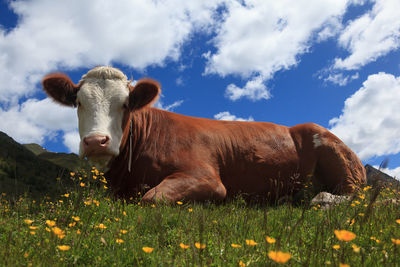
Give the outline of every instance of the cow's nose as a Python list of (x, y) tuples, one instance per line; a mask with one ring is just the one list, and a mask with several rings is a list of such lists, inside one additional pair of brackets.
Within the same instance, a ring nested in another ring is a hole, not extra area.
[(98, 135), (92, 135), (94, 136), (89, 136), (84, 138), (83, 141), (83, 146), (85, 150), (94, 150), (94, 151), (98, 150), (102, 150), (108, 147), (109, 143), (110, 143), (110, 139), (108, 136)]

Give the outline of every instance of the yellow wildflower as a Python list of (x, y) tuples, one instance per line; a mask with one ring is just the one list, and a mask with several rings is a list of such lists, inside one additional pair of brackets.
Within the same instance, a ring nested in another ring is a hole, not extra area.
[(97, 227), (101, 229), (106, 229), (107, 227), (107, 226), (101, 223), (101, 225), (100, 223)]
[(243, 247), (239, 244), (235, 244), (233, 243), (230, 245), (234, 248), (238, 248)]
[(365, 195), (364, 194), (360, 194), (362, 195), (359, 195), (359, 198), (364, 200), (365, 199)]
[(190, 208), (189, 207), (188, 212), (192, 212), (193, 210), (194, 209)]
[(372, 188), (371, 186), (367, 186), (363, 188), (363, 191), (367, 191)]
[(69, 227), (74, 227), (76, 224), (76, 222), (73, 222), (69, 224)]
[(89, 199), (83, 202), (85, 203), (83, 204), (87, 205), (91, 205), (92, 204), (92, 200)]
[(352, 240), (357, 236), (354, 233), (346, 230), (335, 230), (334, 233), (339, 240), (347, 242)]
[(124, 210), (123, 212), (123, 215), (126, 216), (127, 216), (127, 214)]
[(272, 244), (276, 242), (276, 239), (272, 237), (266, 236), (266, 238), (265, 238), (267, 242), (267, 243)]
[(70, 176), (73, 176), (71, 177), (75, 176), (75, 173), (74, 172), (70, 172)]
[(65, 236), (65, 231), (55, 226), (55, 227), (52, 228), (52, 232), (56, 235), (61, 239), (63, 239)]
[(124, 240), (120, 239), (116, 239), (116, 243), (119, 243), (120, 244), (124, 242)]
[(61, 245), (57, 246), (58, 249), (62, 251), (66, 251), (70, 249), (71, 247), (67, 245)]
[(180, 201), (175, 202), (179, 205), (182, 205), (184, 203)]
[(253, 240), (246, 240), (246, 244), (250, 246), (255, 246), (259, 244)]
[(29, 219), (25, 219), (24, 222), (29, 225), (33, 223), (34, 221)]
[(129, 231), (121, 229), (120, 232), (123, 234), (125, 234)]
[(154, 249), (155, 248), (147, 247), (143, 247), (142, 250), (146, 253), (151, 253)]
[(79, 229), (75, 232), (78, 234), (81, 234), (81, 231)]
[(375, 240), (376, 243), (380, 243), (380, 240), (373, 236), (369, 238), (372, 240)]
[(206, 246), (206, 244), (202, 244), (198, 242), (196, 242), (195, 245), (196, 248), (199, 249), (204, 249)]
[(77, 222), (80, 221), (80, 217), (78, 216), (72, 216), (72, 219)]
[(393, 239), (392, 237), (391, 241), (396, 245), (400, 245), (400, 239)]
[(66, 193), (63, 195), (61, 195), (67, 198), (69, 197), (69, 193)]
[(55, 226), (56, 222), (51, 220), (46, 220), (46, 224), (51, 227)]
[(243, 261), (239, 261), (239, 266), (241, 267), (245, 267), (246, 265)]
[(341, 264), (340, 262), (339, 267), (350, 267), (350, 265), (342, 263)]
[(191, 246), (189, 245), (187, 245), (183, 243), (179, 243), (181, 244), (179, 246), (183, 249), (187, 249)]
[(81, 187), (85, 187), (85, 183), (81, 182), (80, 185)]
[(337, 245), (333, 245), (332, 248), (336, 250), (339, 250), (340, 249), (340, 245), (336, 244)]
[(400, 224), (400, 219), (398, 219), (397, 218), (396, 223)]
[(291, 257), (291, 255), (292, 254), (279, 251), (271, 251), (268, 253), (268, 257), (274, 261), (278, 263), (286, 263)]
[(353, 250), (355, 253), (359, 253), (360, 251), (360, 247), (356, 246), (358, 245), (353, 244), (351, 245)]
[(32, 235), (35, 235), (37, 233), (34, 231), (30, 231), (31, 236)]
[(34, 230), (38, 229), (38, 227), (36, 226), (29, 226), (29, 229)]

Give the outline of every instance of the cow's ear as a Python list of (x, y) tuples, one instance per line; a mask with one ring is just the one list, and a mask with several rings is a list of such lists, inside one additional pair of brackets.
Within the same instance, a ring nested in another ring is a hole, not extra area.
[(150, 106), (156, 102), (161, 91), (159, 83), (151, 79), (140, 79), (137, 83), (130, 91), (129, 100), (129, 108), (132, 110), (137, 110), (147, 106)]
[(76, 107), (76, 103), (77, 93), (79, 90), (80, 86), (75, 84), (71, 81), (69, 77), (64, 74), (60, 73), (54, 73), (48, 75), (44, 77), (42, 81), (43, 89), (47, 94), (49, 96), (53, 99), (58, 103), (63, 105)]

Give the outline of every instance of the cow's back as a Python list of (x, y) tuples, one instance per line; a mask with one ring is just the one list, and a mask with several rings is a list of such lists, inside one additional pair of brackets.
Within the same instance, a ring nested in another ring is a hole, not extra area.
[[(220, 178), (227, 191), (228, 195), (235, 195), (239, 193), (254, 195), (268, 195), (272, 197), (288, 193), (292, 190), (298, 190), (294, 187), (299, 178), (301, 166), (296, 145), (290, 133), (290, 128), (271, 123), (257, 122), (220, 121), (201, 118), (197, 118), (161, 111), (156, 111), (163, 113), (164, 118), (160, 123), (164, 124), (160, 129), (164, 127), (165, 131), (169, 133), (167, 137), (161, 134), (155, 134), (150, 143), (158, 144), (160, 135), (166, 141), (162, 153), (159, 146), (157, 151), (152, 148), (152, 156), (163, 157), (166, 161), (166, 165), (177, 164), (176, 169), (196, 168), (202, 165), (213, 168)], [(160, 152), (165, 156), (155, 156)], [(170, 157), (165, 154), (169, 153)]]

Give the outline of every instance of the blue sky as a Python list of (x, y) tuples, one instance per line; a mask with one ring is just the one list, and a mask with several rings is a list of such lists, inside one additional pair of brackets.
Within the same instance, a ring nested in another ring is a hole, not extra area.
[(94, 66), (111, 65), (119, 68), (128, 76), (136, 80), (145, 77), (154, 78), (162, 84), (163, 93), (157, 107), (186, 115), (218, 119), (267, 121), (288, 126), (306, 122), (315, 122), (331, 130), (356, 152), (366, 164), (379, 165), (384, 158), (390, 159), (388, 173), (400, 177), (400, 21), (398, 0), (281, 0), (234, 0), (96, 1), (83, 0), (60, 1), (49, 0), (21, 1), (0, 0), (0, 129), (22, 143), (37, 142), (49, 150), (59, 152), (77, 152), (79, 140), (75, 110), (58, 106), (48, 99), (41, 90), (40, 81), (45, 74), (56, 71), (66, 72), (76, 84), (82, 75)]

